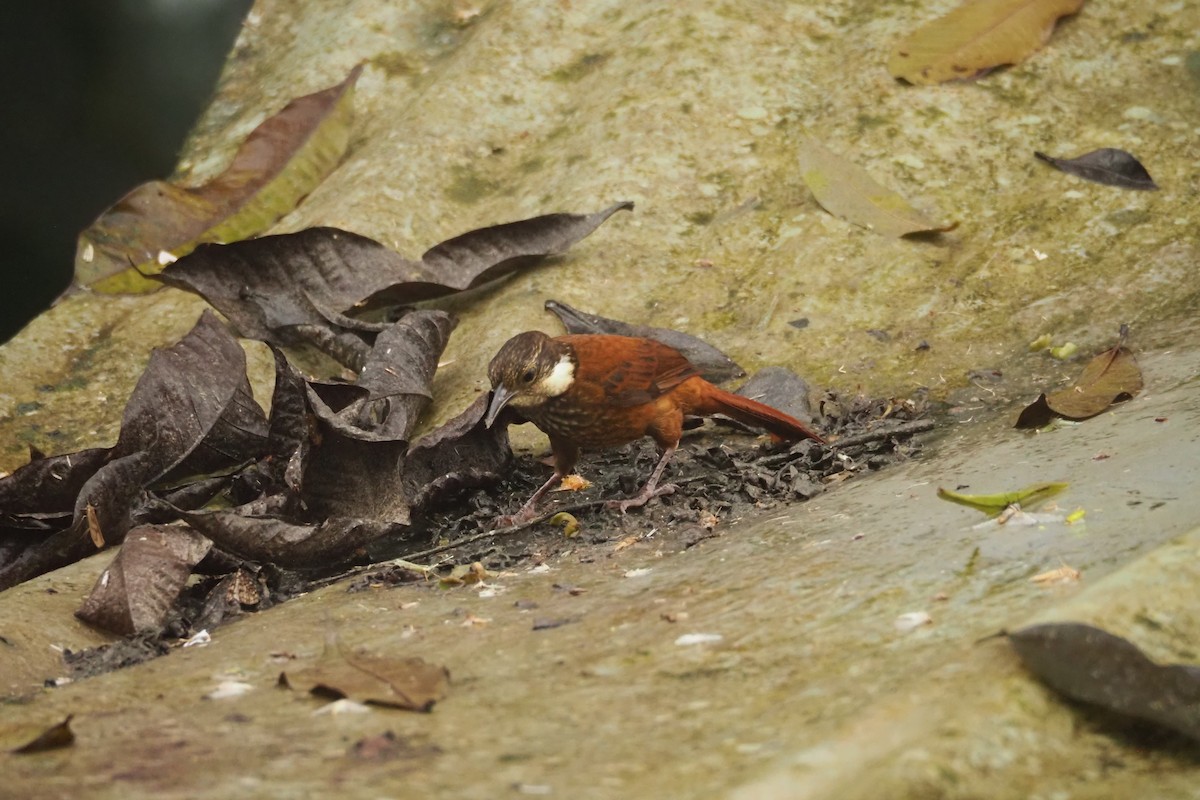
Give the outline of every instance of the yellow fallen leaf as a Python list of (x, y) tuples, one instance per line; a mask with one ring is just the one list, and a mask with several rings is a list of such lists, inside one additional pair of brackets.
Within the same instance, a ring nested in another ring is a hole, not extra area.
[(427, 662), (418, 657), (408, 657), (361, 648), (353, 651), (342, 648), (335, 642), (328, 642), (319, 659), (312, 665), (280, 672), (278, 685), (298, 691), (304, 691), (325, 699), (351, 699), (363, 703), (424, 712), (429, 712), (448, 692), (449, 672), (444, 666)]
[(946, 231), (955, 227), (935, 224), (914, 208), (900, 195), (876, 182), (866, 170), (834, 153), (815, 141), (809, 139), (801, 142), (798, 153), (801, 176), (820, 206), (832, 215), (885, 236), (898, 237), (916, 233)]
[(947, 14), (917, 29), (894, 48), (887, 64), (891, 76), (916, 84), (934, 84), (946, 81), (972, 78), (982, 72), (1002, 65), (1019, 63), (1043, 46), (1051, 34), (1058, 18), (1079, 12), (1084, 0), (970, 0)]
[(552, 517), (549, 521), (551, 525), (563, 528), (563, 537), (571, 538), (577, 535), (581, 527), (577, 518), (566, 512), (559, 512)]

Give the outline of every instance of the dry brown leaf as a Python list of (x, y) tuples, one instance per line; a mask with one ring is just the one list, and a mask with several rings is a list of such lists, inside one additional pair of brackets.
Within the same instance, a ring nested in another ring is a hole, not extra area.
[(105, 545), (105, 540), (100, 521), (95, 506), (90, 503), (86, 503), (85, 512), (87, 527), (90, 539), (97, 549), (103, 549)]
[(70, 728), (70, 723), (74, 715), (69, 713), (63, 721), (49, 728), (25, 744), (10, 751), (14, 754), (19, 754), (23, 755), (39, 753), (71, 746), (76, 739)]
[(1073, 420), (1087, 419), (1101, 413), (1115, 403), (1130, 399), (1143, 389), (1143, 377), (1134, 355), (1124, 344), (1126, 333), (1124, 327), (1118, 344), (1094, 357), (1086, 366), (1073, 386), (1041, 396), (1022, 411), (1016, 423), (1017, 428), (1040, 427), (1048, 423), (1056, 416)]
[(431, 711), (436, 702), (446, 695), (450, 672), (443, 666), (429, 663), (418, 657), (396, 657), (371, 653), (362, 649), (346, 653), (335, 643), (328, 643), (318, 663), (306, 668), (280, 673), (280, 684), (296, 690), (307, 691), (316, 696), (337, 700), (345, 698), (368, 704), (425, 712)]
[(352, 89), (362, 69), (359, 65), (341, 84), (293, 100), (258, 126), (243, 143), (225, 171), (202, 186), (184, 186), (166, 181), (154, 181), (138, 186), (113, 205), (79, 236), (75, 261), (75, 282), (103, 292), (146, 292), (158, 289), (162, 284), (142, 277), (139, 273), (154, 274), (202, 242), (232, 242), (256, 235), (294, 207), (339, 163), (349, 141)]
[(798, 155), (802, 178), (813, 194), (819, 205), (832, 215), (885, 236), (898, 237), (919, 233), (931, 233), (951, 230), (955, 225), (939, 225), (931, 221), (913, 207), (900, 195), (876, 182), (866, 170), (834, 153), (810, 138), (801, 143)]
[(1002, 65), (1019, 63), (1041, 47), (1048, 40), (1058, 19), (1079, 12), (1084, 0), (970, 0), (946, 15), (919, 28), (895, 47), (887, 64), (891, 76), (916, 84), (934, 84), (946, 81), (972, 78), (980, 73)]
[(185, 586), (192, 569), (213, 547), (210, 540), (186, 527), (166, 525), (144, 525), (132, 529), (127, 535), (119, 553), (103, 572), (86, 600), (76, 613), (77, 617), (91, 625), (122, 635), (159, 629)]

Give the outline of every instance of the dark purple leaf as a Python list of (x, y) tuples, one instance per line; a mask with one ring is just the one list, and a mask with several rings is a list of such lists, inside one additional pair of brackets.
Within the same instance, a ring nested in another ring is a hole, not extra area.
[(91, 625), (119, 635), (160, 630), (184, 587), (192, 570), (211, 548), (213, 542), (188, 528), (180, 526), (143, 526), (130, 530), (118, 555), (101, 574), (91, 593), (76, 613), (77, 617)]
[[(149, 480), (157, 479), (188, 457), (220, 423), (224, 428), (216, 449), (241, 447), (246, 439), (265, 444), (266, 421), (260, 409), (254, 414), (248, 407), (253, 405), (247, 380), (244, 351), (222, 323), (210, 311), (205, 311), (192, 331), (172, 347), (154, 351), (125, 408), (120, 436), (112, 454), (116, 457), (142, 452), (147, 453)], [(245, 451), (240, 451), (232, 457), (242, 460)]]
[(73, 510), (75, 501), (81, 487), (103, 464), (109, 457), (109, 448), (97, 448), (64, 455), (37, 458), (0, 480), (0, 516), (43, 513)]
[(467, 409), (437, 429), (416, 441), (405, 456), (403, 482), (406, 494), (412, 507), (423, 509), (443, 501), (464, 490), (494, 483), (503, 477), (512, 460), (506, 425), (498, 424), (488, 428), (483, 422), (490, 396), (486, 393), (480, 395)]
[(1119, 714), (1151, 722), (1175, 730), (1200, 742), (1200, 667), (1188, 665), (1158, 665), (1131, 642), (1101, 629), (1081, 623), (1052, 623), (1027, 627), (1009, 634), (1010, 641), (1027, 668), (1054, 690), (1074, 700), (1097, 705)]
[(346, 562), (358, 550), (383, 536), (407, 533), (408, 529), (404, 524), (358, 518), (332, 517), (315, 524), (297, 523), (278, 518), (246, 516), (233, 511), (186, 513), (181, 515), (190, 525), (203, 533), (224, 550), (246, 559), (272, 563), (291, 569), (324, 569)]
[(306, 382), (301, 374), (291, 365), (281, 351), (271, 346), (275, 362), (275, 381), (272, 398), (266, 453), (270, 460), (269, 472), (276, 487), (286, 487), (295, 492), (299, 490), (300, 480), (299, 470), (310, 444)]
[(379, 335), (355, 384), (325, 383), (318, 381), (308, 384), (308, 403), (313, 412), (339, 432), (352, 438), (376, 441), (394, 441), (406, 439), (433, 396), (432, 388), (433, 374), (455, 324), (454, 318), (442, 311), (418, 311), (406, 315)]
[(366, 394), (356, 406), (354, 424), (374, 437), (393, 440), (407, 439), (419, 417), (432, 399), (431, 383), (441, 354), (456, 323), (450, 315), (441, 311), (414, 311), (379, 334), (356, 384), (366, 390)]
[(365, 352), (346, 336), (360, 341), (352, 329), (373, 336), (379, 326), (353, 319), (350, 314), (369, 308), (410, 303), (467, 289), (506, 275), (541, 258), (561, 253), (594, 230), (616, 211), (633, 207), (628, 202), (589, 215), (553, 214), (472, 231), (431, 248), (419, 262), (407, 259), (372, 239), (334, 228), (317, 228), (223, 245), (203, 245), (168, 267), (157, 277), (167, 284), (200, 294), (229, 319), (243, 336), (283, 345), (312, 343), (349, 366)]
[(609, 334), (653, 339), (678, 350), (697, 368), (704, 378), (716, 384), (746, 375), (745, 371), (721, 351), (698, 338), (678, 331), (628, 323), (582, 312), (558, 301), (547, 300), (544, 307), (558, 316), (570, 334)]
[(319, 410), (319, 400), (309, 393), (317, 417), (314, 441), (304, 461), (300, 492), (305, 505), (315, 515), (363, 518), (401, 524), (408, 524), (410, 508), (401, 482), (404, 455), (408, 446), (405, 441), (374, 438), (367, 439), (347, 434), (344, 429), (330, 422), (325, 411)]
[(1093, 182), (1125, 188), (1141, 190), (1155, 190), (1159, 188), (1143, 165), (1131, 154), (1123, 150), (1112, 148), (1102, 148), (1071, 159), (1060, 159), (1035, 151), (1035, 156), (1062, 171)]
[(73, 517), (70, 525), (20, 553), (10, 562), (0, 567), (0, 590), (4, 590), (44, 573), (72, 563), (96, 552), (97, 548), (89, 535), (86, 512), (87, 506), (92, 505), (107, 544), (120, 543), (129, 527), (132, 510), (142, 493), (142, 487), (147, 480), (149, 459), (145, 453), (136, 453), (108, 462), (85, 483), (76, 499)]
[[(266, 419), (250, 398), (243, 351), (216, 316), (206, 310), (188, 335), (171, 347), (154, 351), (126, 406), (118, 442), (107, 455), (108, 460), (83, 482), (73, 500), (73, 517), (69, 526), (22, 552), (0, 568), (0, 590), (85, 557), (96, 550), (88, 529), (87, 508), (92, 507), (105, 544), (120, 544), (130, 526), (145, 487), (177, 468), (189, 472), (187, 461), (194, 455), (196, 465), (207, 466), (226, 461), (225, 467), (250, 457), (266, 443)], [(50, 499), (56, 503), (64, 499), (61, 487), (54, 487)], [(100, 459), (92, 454), (86, 457), (90, 466)], [(84, 477), (88, 470), (81, 470), (71, 481)], [(212, 447), (204, 443), (211, 435)]]

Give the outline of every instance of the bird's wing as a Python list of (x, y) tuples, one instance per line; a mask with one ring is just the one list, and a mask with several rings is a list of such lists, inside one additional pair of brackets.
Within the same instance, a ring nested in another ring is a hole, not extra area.
[(650, 402), (689, 378), (699, 375), (699, 371), (677, 350), (654, 340), (606, 335), (577, 335), (561, 337), (575, 350), (578, 366), (576, 382), (585, 381), (588, 386), (600, 386), (606, 400), (619, 407), (630, 407)]

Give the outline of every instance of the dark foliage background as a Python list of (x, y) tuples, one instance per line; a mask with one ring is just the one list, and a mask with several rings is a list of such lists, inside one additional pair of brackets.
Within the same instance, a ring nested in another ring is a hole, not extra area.
[(4, 245), (0, 261), (4, 290), (0, 295), (0, 342), (7, 340), (50, 304), (70, 282), (76, 235), (104, 209), (139, 182), (171, 174), (183, 138), (209, 100), (222, 63), (253, 0), (47, 0), (43, 2), (6, 3), (0, 21), (0, 73), (6, 76), (3, 90), (4, 124), (0, 126), (0, 236)]

